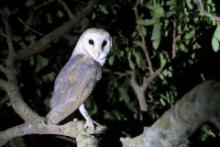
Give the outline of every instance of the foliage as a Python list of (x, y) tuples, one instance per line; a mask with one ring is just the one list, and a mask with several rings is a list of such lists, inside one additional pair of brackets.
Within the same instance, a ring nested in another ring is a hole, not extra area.
[[(130, 0), (125, 1), (121, 0), (104, 0), (99, 2), (92, 13), (81, 21), (81, 22), (73, 31), (52, 43), (46, 51), (32, 57), (27, 60), (23, 61), (17, 65), (21, 70), (18, 72), (19, 84), (28, 104), (41, 115), (45, 115), (49, 108), (48, 103), (53, 87), (54, 80), (57, 74), (69, 57), (80, 34), (86, 27), (93, 26), (103, 26), (112, 33), (113, 39), (113, 46), (104, 70), (103, 78), (98, 84), (91, 99), (86, 102), (91, 114), (96, 119), (114, 130), (113, 133), (120, 134), (124, 133), (132, 135), (138, 135), (143, 127), (142, 125), (134, 126), (137, 128), (131, 128), (131, 124), (136, 123), (141, 124), (143, 120), (136, 95), (130, 83), (131, 76), (130, 72), (135, 72), (137, 83), (141, 85), (144, 81), (144, 78), (152, 76), (150, 69), (157, 70), (161, 65), (165, 65), (163, 71), (150, 83), (145, 92), (146, 101), (149, 108), (148, 113), (150, 117), (148, 121), (152, 123), (157, 119), (169, 108), (173, 106), (184, 93), (197, 83), (206, 79), (219, 79), (219, 72), (220, 28), (217, 21), (211, 17), (204, 15), (204, 11), (200, 10), (193, 0), (180, 1), (170, 0), (151, 0), (147, 1), (141, 0), (137, 2)], [(24, 0), (21, 2), (13, 2), (14, 5), (9, 4), (13, 1), (1, 1), (1, 8), (8, 8), (11, 13), (10, 18), (16, 49), (24, 48), (69, 20), (69, 16), (62, 4), (57, 1), (51, 0)], [(68, 6), (74, 14), (87, 4), (87, 0), (81, 1), (63, 0)], [(214, 15), (220, 15), (220, 11), (217, 7), (214, 0), (204, 0), (204, 10)], [(2, 35), (0, 41), (2, 47), (0, 55), (3, 60), (7, 53), (7, 48)], [(204, 131), (201, 135), (203, 139), (215, 135), (209, 131)], [(146, 55), (147, 49), (152, 67), (150, 67)], [(19, 146), (25, 146), (19, 139)], [(135, 5), (137, 10), (138, 16), (135, 15)], [(13, 141), (7, 146), (14, 146)], [(7, 124), (5, 124), (4, 128), (8, 128)], [(0, 115), (1, 120), (5, 117)], [(1, 22), (1, 28), (4, 28)]]

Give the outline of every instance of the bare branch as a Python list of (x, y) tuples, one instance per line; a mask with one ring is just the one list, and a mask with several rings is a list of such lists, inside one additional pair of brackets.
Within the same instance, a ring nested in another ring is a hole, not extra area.
[(172, 58), (174, 59), (176, 56), (176, 45), (177, 41), (176, 36), (176, 21), (173, 21), (173, 27), (172, 40)]
[(67, 33), (73, 28), (75, 27), (75, 25), (79, 23), (86, 15), (90, 14), (91, 11), (95, 4), (96, 4), (97, 0), (90, 0), (87, 7), (82, 10), (84, 11), (79, 11), (74, 17), (74, 19), (71, 19), (71, 20), (60, 27), (49, 33), (39, 40), (30, 44), (28, 47), (19, 51), (16, 57), (17, 60), (21, 60), (29, 57), (33, 55), (44, 51), (48, 48), (50, 44), (58, 39), (62, 36)]
[(0, 86), (3, 90), (7, 91), (7, 90), (9, 86), (8, 82), (4, 80), (0, 79)]
[(8, 96), (5, 96), (1, 98), (0, 101), (0, 108), (1, 106), (1, 105), (6, 104), (4, 103), (8, 102), (9, 99)]
[(32, 134), (50, 134), (67, 136), (73, 138), (83, 138), (80, 136), (87, 136), (86, 140), (87, 139), (89, 138), (95, 141), (97, 141), (95, 137), (89, 134), (97, 133), (96, 134), (106, 131), (105, 130), (106, 128), (102, 126), (97, 126), (94, 132), (88, 132), (89, 130), (84, 129), (85, 124), (81, 121), (72, 121), (67, 123), (63, 125), (47, 125), (41, 120), (42, 121), (38, 121), (29, 123), (25, 123), (8, 129), (4, 131), (0, 132), (0, 146), (4, 145), (10, 140), (16, 137)]
[[(7, 12), (2, 12), (1, 15), (2, 13), (3, 17), (2, 19), (5, 27), (5, 33), (6, 31), (5, 35), (9, 51), (8, 54), (8, 59), (6, 60), (12, 60), (12, 59), (14, 55), (14, 48), (12, 38), (11, 28), (8, 20), (8, 16)], [(4, 11), (9, 11), (5, 9), (7, 8), (5, 8)]]
[(144, 77), (143, 88), (144, 89), (146, 90), (150, 84), (162, 71), (165, 66), (166, 65), (161, 65), (157, 70), (153, 72), (153, 74), (148, 77), (149, 78)]
[(136, 80), (136, 76), (134, 71), (129, 75), (131, 75), (130, 84), (134, 92), (135, 93), (138, 100), (138, 101), (141, 111), (146, 111), (144, 112), (148, 111), (148, 107), (145, 96), (145, 92), (150, 84), (162, 71), (165, 65), (161, 65), (160, 68), (159, 68), (154, 72), (153, 73), (153, 74), (148, 77), (143, 77), (143, 84), (141, 85), (138, 84)]
[(34, 29), (24, 22), (21, 18), (17, 17), (18, 21), (23, 24), (26, 28), (30, 30), (36, 34), (40, 36), (44, 36), (42, 35), (44, 34)]
[(37, 119), (42, 119), (39, 115), (32, 110), (31, 109), (23, 100), (18, 88), (19, 87), (10, 82), (6, 81), (0, 79), (0, 87), (2, 87), (7, 93), (9, 97), (10, 103), (15, 111), (21, 118), (27, 122), (37, 121), (35, 120)]
[(139, 29), (139, 33), (141, 37), (142, 42), (141, 45), (143, 51), (147, 61), (148, 67), (151, 75), (152, 73), (153, 75), (154, 70), (153, 69), (152, 63), (150, 58), (146, 44), (145, 37), (142, 31)]
[(66, 3), (62, 0), (57, 0), (63, 7), (64, 9), (67, 13), (70, 19), (73, 19), (74, 17), (74, 16), (69, 8)]
[(176, 45), (178, 41), (180, 41), (182, 36), (185, 32), (187, 28), (187, 24), (186, 23), (177, 35), (176, 29), (177, 31), (176, 26), (176, 20), (174, 20), (173, 22), (173, 26), (172, 41), (172, 58), (174, 59), (176, 56)]
[(127, 76), (129, 76), (133, 74), (133, 71), (129, 70), (123, 71), (124, 72), (116, 71), (111, 71), (110, 69), (104, 68), (101, 70), (105, 73), (109, 73), (120, 77)]
[[(146, 45), (145, 36), (140, 27), (137, 27), (138, 32), (141, 38), (141, 40), (140, 44), (139, 44), (143, 51), (146, 59), (147, 60), (147, 64), (151, 75), (152, 73), (153, 75), (153, 68), (152, 64), (148, 51), (148, 49)], [(138, 8), (138, 5), (139, 1), (137, 0), (134, 7), (133, 8), (135, 16), (136, 22), (137, 22), (139, 18), (138, 10), (137, 6)]]
[(6, 75), (7, 75), (7, 70), (4, 66), (0, 65), (0, 71)]
[(145, 97), (145, 90), (143, 86), (139, 86), (136, 80), (136, 76), (134, 71), (132, 75), (131, 73), (131, 77), (130, 82), (131, 86), (133, 89), (134, 93), (135, 93), (138, 100), (138, 101), (140, 108), (141, 111), (148, 111), (148, 108), (147, 103)]

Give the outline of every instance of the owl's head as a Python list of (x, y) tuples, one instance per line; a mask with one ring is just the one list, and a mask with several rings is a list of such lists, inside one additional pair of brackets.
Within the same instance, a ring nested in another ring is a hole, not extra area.
[(73, 53), (72, 56), (79, 54), (81, 54), (86, 55), (91, 57), (95, 60), (102, 65), (104, 64), (107, 58), (107, 56), (110, 51), (110, 49), (112, 45), (112, 40), (110, 34), (106, 31), (102, 29), (94, 28), (90, 28), (83, 32), (83, 33), (80, 37), (75, 48)]

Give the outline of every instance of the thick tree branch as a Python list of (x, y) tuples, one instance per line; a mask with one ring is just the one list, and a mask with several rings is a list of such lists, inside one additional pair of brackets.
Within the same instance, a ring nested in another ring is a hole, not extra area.
[(73, 19), (72, 19), (68, 22), (64, 24), (60, 27), (49, 33), (39, 40), (30, 44), (27, 48), (23, 49), (20, 50), (17, 55), (16, 58), (18, 60), (24, 59), (29, 57), (33, 55), (44, 51), (49, 47), (51, 43), (58, 39), (62, 36), (67, 33), (72, 29), (76, 26), (75, 25), (79, 23), (86, 15), (90, 14), (90, 13), (97, 1), (98, 0), (89, 0), (91, 1), (87, 4), (89, 5), (81, 11), (80, 11), (75, 15)]
[(22, 97), (19, 91), (18, 86), (13, 83), (0, 80), (0, 84), (4, 89), (7, 93), (9, 97), (10, 103), (16, 113), (26, 122), (32, 122), (37, 120), (37, 119), (41, 120), (42, 118), (35, 112), (24, 102)]
[(12, 40), (11, 28), (7, 18), (8, 18), (6, 11), (7, 12), (5, 9), (6, 12), (2, 12), (3, 18), (4, 16), (3, 20), (5, 27), (6, 36), (6, 40), (8, 47), (8, 56), (5, 62), (6, 66), (3, 71), (4, 71), (8, 80), (9, 81), (0, 80), (0, 84), (2, 88), (6, 91), (9, 97), (10, 103), (13, 108), (15, 111), (24, 121), (29, 122), (39, 118), (40, 119), (41, 117), (37, 115), (34, 111), (32, 111), (24, 101), (19, 91), (18, 85), (17, 84), (16, 73), (17, 73), (14, 61), (15, 56), (13, 43)]
[[(8, 129), (4, 131), (0, 132), (0, 146), (4, 145), (10, 140), (16, 137), (32, 134), (47, 134), (60, 135), (67, 136), (73, 138), (80, 138), (81, 145), (78, 147), (84, 147), (85, 143), (89, 140), (93, 142), (97, 142), (97, 139), (92, 135), (89, 133), (97, 133), (97, 134), (104, 131), (105, 129), (105, 127), (101, 126), (96, 127), (95, 131), (93, 132), (88, 132), (88, 130), (84, 129), (85, 124), (81, 121), (72, 121), (63, 125), (46, 125), (42, 119), (41, 120), (41, 121), (32, 122), (30, 123), (25, 123)], [(95, 147), (98, 145), (96, 144), (92, 144), (94, 145), (90, 147)], [(83, 138), (83, 136), (86, 136), (86, 138)]]
[(150, 128), (144, 130), (144, 133), (138, 137), (130, 140), (128, 147), (133, 147), (132, 145), (138, 146), (153, 147), (168, 147), (187, 146), (188, 141), (188, 137), (201, 125), (206, 122), (210, 122), (216, 125), (220, 130), (220, 109), (219, 105), (220, 101), (220, 83), (213, 81), (208, 81), (199, 85), (194, 88), (188, 93), (172, 108), (164, 113), (161, 118), (156, 121)]
[(146, 89), (142, 86), (141, 86), (137, 83), (136, 78), (135, 72), (133, 72), (133, 74), (131, 76), (130, 82), (131, 86), (133, 89), (134, 93), (135, 93), (138, 100), (138, 101), (140, 108), (141, 111), (148, 111), (148, 108), (147, 103), (145, 97), (145, 91)]

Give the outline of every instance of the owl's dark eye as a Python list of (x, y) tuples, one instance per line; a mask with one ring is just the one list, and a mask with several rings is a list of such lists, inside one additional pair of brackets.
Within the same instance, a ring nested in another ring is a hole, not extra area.
[(102, 48), (106, 46), (107, 42), (105, 39), (102, 44)]
[(94, 45), (94, 41), (91, 39), (89, 39), (88, 42), (90, 45)]

